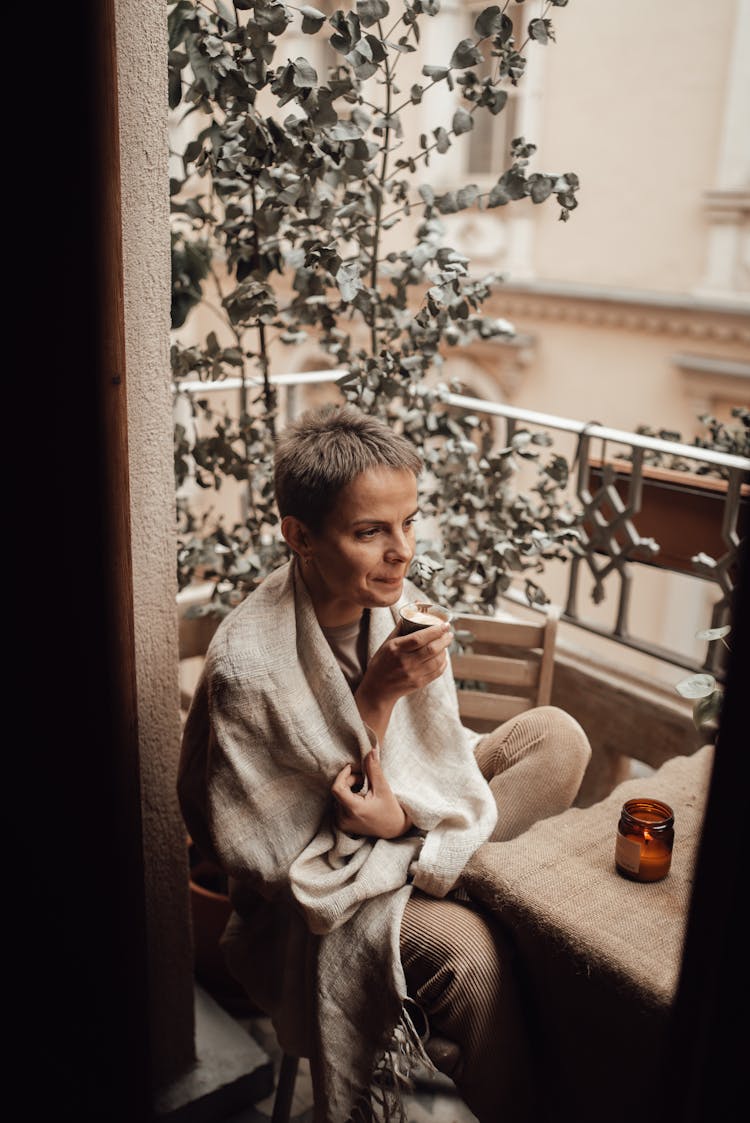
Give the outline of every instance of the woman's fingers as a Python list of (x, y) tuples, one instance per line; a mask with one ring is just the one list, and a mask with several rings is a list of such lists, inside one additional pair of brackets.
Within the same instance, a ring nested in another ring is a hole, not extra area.
[(350, 764), (346, 764), (337, 775), (332, 785), (331, 790), (335, 798), (349, 808), (353, 807), (353, 801), (357, 798), (353, 791), (354, 788), (360, 785), (362, 780), (361, 773), (354, 770)]
[(432, 645), (439, 640), (443, 640), (447, 645), (452, 641), (453, 633), (448, 623), (440, 623), (423, 629), (405, 636), (396, 636), (398, 645), (404, 652), (415, 652)]
[(385, 788), (390, 794), (390, 788), (384, 776), (380, 762), (379, 750), (376, 746), (367, 755), (364, 761), (364, 765), (370, 790), (375, 797), (379, 797)]

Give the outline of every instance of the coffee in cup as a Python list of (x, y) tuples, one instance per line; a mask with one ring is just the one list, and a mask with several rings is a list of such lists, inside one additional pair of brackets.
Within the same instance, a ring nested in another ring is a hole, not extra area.
[(429, 602), (421, 602), (417, 601), (403, 605), (400, 610), (400, 634), (405, 635), (436, 625), (450, 622), (451, 616), (447, 609)]

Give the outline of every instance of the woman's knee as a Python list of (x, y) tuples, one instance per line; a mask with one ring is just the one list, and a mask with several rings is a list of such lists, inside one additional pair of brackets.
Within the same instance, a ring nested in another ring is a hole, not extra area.
[(564, 753), (585, 769), (591, 757), (591, 746), (585, 731), (577, 720), (564, 709), (554, 706), (541, 706), (532, 711), (545, 729), (545, 740), (552, 748)]
[(503, 723), (492, 733), (486, 735), (478, 744), (475, 755), (482, 774), (488, 780), (511, 765), (532, 754), (542, 756), (548, 753), (558, 759), (564, 758), (570, 761), (571, 765), (582, 772), (588, 763), (591, 753), (589, 741), (581, 725), (567, 712), (557, 706), (540, 706), (527, 710)]

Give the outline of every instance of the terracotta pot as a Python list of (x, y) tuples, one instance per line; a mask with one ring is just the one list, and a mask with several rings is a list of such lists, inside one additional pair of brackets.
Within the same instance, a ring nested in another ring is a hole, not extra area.
[(256, 1011), (241, 986), (228, 971), (218, 943), (231, 914), (231, 906), (225, 890), (226, 880), (221, 870), (211, 863), (192, 854), (189, 885), (194, 947), (194, 966), (196, 981), (221, 1005), (230, 1012), (237, 1014), (251, 1013)]

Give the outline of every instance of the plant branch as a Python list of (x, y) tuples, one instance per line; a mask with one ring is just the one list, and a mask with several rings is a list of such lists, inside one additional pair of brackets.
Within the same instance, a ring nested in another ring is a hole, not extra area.
[[(256, 324), (258, 333), (259, 347), (259, 360), (261, 372), (263, 379), (263, 393), (265, 406), (268, 414), (269, 426), (272, 437), (275, 437), (274, 403), (274, 396), (269, 377), (269, 361), (265, 325), (259, 315)], [(256, 220), (257, 203), (256, 186), (254, 181), (250, 193), (254, 249), (256, 264), (260, 262), (260, 243), (258, 227)]]
[[(381, 228), (381, 217), (383, 196), (387, 176), (388, 164), (393, 81), (392, 72), (387, 53), (384, 64), (386, 91), (385, 116), (386, 123), (383, 137), (381, 167), (377, 182), (377, 189), (375, 194), (374, 239), (372, 250), (372, 260), (370, 276), (371, 287), (375, 289), (377, 285), (378, 262)], [(377, 314), (374, 308), (372, 312), (371, 335), (371, 347), (373, 359), (377, 354), (378, 339), (377, 334)], [(381, 21), (376, 24), (381, 38), (384, 39)]]

